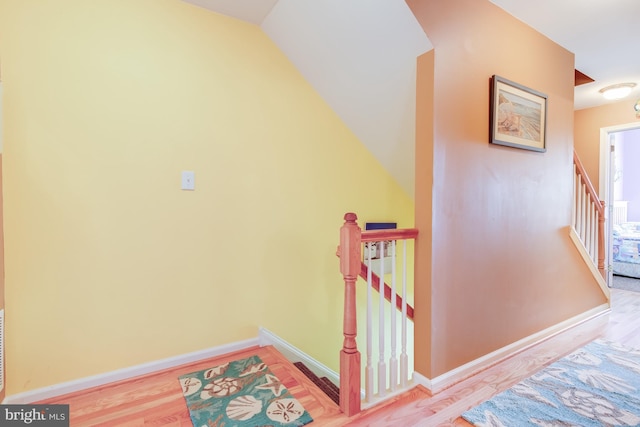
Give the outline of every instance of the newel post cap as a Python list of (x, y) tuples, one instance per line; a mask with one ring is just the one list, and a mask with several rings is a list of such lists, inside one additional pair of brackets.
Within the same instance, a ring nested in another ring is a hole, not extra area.
[(352, 212), (349, 212), (344, 215), (344, 220), (347, 222), (356, 222), (357, 218), (357, 216), (356, 214)]
[(340, 229), (340, 268), (341, 272), (345, 278), (355, 279), (360, 271), (361, 246), (361, 230), (356, 221), (358, 216), (354, 213), (350, 212), (344, 215), (345, 222)]

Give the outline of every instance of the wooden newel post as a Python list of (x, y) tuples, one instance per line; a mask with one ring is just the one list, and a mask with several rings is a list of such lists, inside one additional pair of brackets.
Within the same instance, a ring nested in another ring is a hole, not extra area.
[(360, 398), (361, 380), (360, 354), (357, 349), (356, 338), (357, 332), (356, 309), (356, 292), (355, 285), (360, 270), (361, 258), (361, 230), (356, 221), (357, 217), (355, 213), (346, 213), (344, 217), (345, 222), (340, 231), (340, 245), (339, 249), (340, 261), (340, 270), (345, 282), (344, 315), (343, 331), (344, 335), (343, 347), (340, 353), (340, 408), (348, 417), (360, 413), (361, 396)]
[(604, 230), (605, 218), (604, 214), (605, 210), (605, 201), (600, 201), (601, 207), (602, 205), (601, 213), (598, 218), (598, 269), (603, 277), (606, 279), (606, 275), (604, 262), (605, 256), (605, 234)]

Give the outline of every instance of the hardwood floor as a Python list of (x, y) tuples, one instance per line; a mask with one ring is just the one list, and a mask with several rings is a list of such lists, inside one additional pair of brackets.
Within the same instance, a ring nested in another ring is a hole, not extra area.
[(618, 342), (628, 346), (640, 348), (640, 293), (616, 289), (612, 289), (612, 313), (608, 316), (603, 316), (566, 331), (521, 352), (433, 396), (424, 388), (418, 387), (383, 405), (349, 418), (341, 414), (336, 404), (321, 392), (298, 370), (271, 347), (252, 348), (234, 354), (178, 367), (156, 373), (63, 396), (40, 403), (61, 403), (70, 404), (71, 426), (192, 426), (177, 377), (184, 374), (257, 353), (274, 373), (309, 412), (315, 421), (310, 426), (451, 426), (471, 426), (459, 417), (461, 413), (525, 378), (540, 369), (596, 338), (602, 338)]
[(318, 425), (342, 419), (342, 422), (334, 425), (344, 425), (346, 420), (335, 403), (302, 374), (297, 368), (272, 347), (267, 347), (255, 347), (217, 358), (209, 359), (120, 382), (55, 398), (41, 403), (70, 404), (70, 417), (72, 426), (122, 426), (127, 427), (150, 426), (192, 426), (179, 382), (178, 376), (257, 354), (300, 402), (315, 420), (321, 421)]

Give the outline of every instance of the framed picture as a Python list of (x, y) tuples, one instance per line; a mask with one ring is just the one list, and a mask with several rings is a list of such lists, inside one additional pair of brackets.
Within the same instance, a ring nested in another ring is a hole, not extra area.
[(547, 95), (495, 75), (492, 78), (490, 102), (490, 143), (540, 152), (546, 152), (546, 123)]

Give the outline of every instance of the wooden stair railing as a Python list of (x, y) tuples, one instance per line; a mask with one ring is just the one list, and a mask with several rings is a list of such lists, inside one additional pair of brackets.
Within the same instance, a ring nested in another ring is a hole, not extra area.
[[(345, 288), (343, 334), (344, 336), (343, 347), (340, 353), (340, 408), (348, 417), (361, 412), (361, 356), (356, 343), (357, 330), (356, 295), (355, 285), (359, 275), (367, 278), (368, 283), (367, 298), (367, 363), (365, 371), (365, 393), (367, 401), (371, 402), (373, 394), (373, 376), (371, 339), (372, 319), (371, 289), (376, 286), (372, 269), (362, 263), (362, 244), (366, 242), (377, 242), (392, 241), (393, 254), (392, 269), (395, 273), (395, 240), (415, 239), (418, 233), (418, 229), (399, 229), (362, 231), (356, 222), (357, 216), (353, 213), (347, 213), (344, 217), (345, 222), (340, 231), (340, 243), (337, 254), (340, 258), (340, 270), (344, 278)], [(377, 289), (380, 295), (379, 308), (379, 328), (382, 332), (379, 338), (380, 354), (378, 365), (378, 398), (384, 397), (387, 389), (386, 378), (390, 379), (389, 390), (396, 391), (398, 384), (398, 369), (400, 370), (399, 387), (406, 387), (408, 375), (406, 347), (406, 320), (409, 315), (409, 307), (406, 302), (406, 243), (403, 270), (403, 297), (398, 297), (395, 288), (395, 274), (390, 288), (377, 274)], [(391, 310), (391, 331), (392, 340), (391, 357), (389, 361), (390, 368), (388, 371), (384, 357), (384, 307), (383, 303), (385, 299), (391, 302), (392, 306), (399, 307), (402, 311), (402, 350), (399, 367), (396, 355), (396, 319), (395, 310)], [(384, 275), (384, 268), (381, 260), (381, 275)], [(369, 259), (369, 266), (373, 260)], [(411, 314), (413, 318), (413, 308)]]
[(574, 205), (572, 222), (572, 226), (574, 230), (583, 244), (590, 258), (604, 279), (606, 276), (604, 261), (605, 257), (604, 236), (605, 210), (605, 203), (599, 199), (597, 194), (575, 150), (573, 157), (574, 163)]
[(345, 222), (340, 231), (340, 245), (338, 251), (340, 258), (340, 270), (345, 283), (343, 332), (344, 338), (343, 347), (340, 353), (340, 408), (348, 417), (360, 413), (361, 407), (360, 389), (361, 377), (360, 353), (357, 348), (356, 338), (357, 334), (356, 309), (356, 292), (355, 285), (359, 272), (361, 249), (361, 228), (356, 224), (357, 216), (353, 213), (348, 213), (344, 215)]

